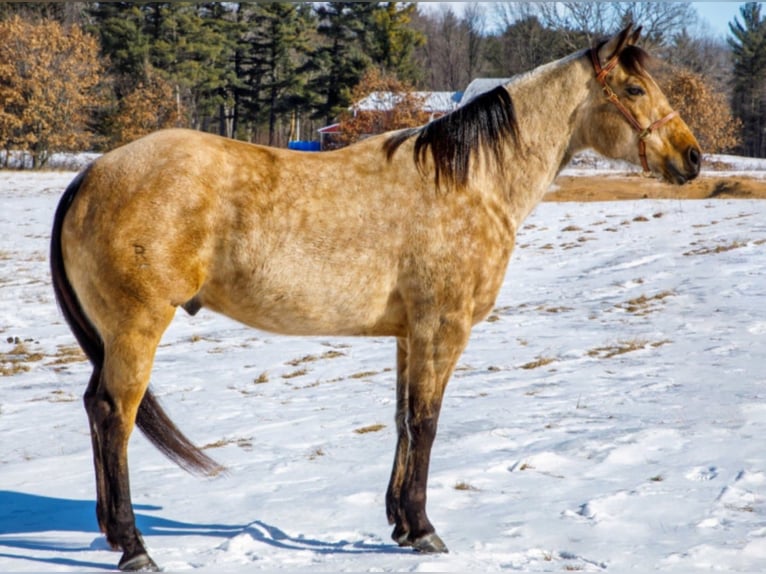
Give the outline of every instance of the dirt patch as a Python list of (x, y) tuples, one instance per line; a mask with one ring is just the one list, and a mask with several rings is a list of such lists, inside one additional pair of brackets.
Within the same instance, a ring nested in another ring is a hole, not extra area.
[(544, 201), (569, 202), (630, 200), (641, 199), (696, 199), (725, 198), (766, 199), (766, 180), (737, 176), (718, 176), (712, 172), (682, 186), (672, 185), (653, 178), (645, 178), (638, 174), (619, 176), (560, 176), (551, 191), (546, 194)]

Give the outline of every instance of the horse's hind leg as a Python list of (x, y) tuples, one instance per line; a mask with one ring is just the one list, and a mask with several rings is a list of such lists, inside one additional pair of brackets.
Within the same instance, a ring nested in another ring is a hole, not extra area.
[(98, 429), (94, 415), (98, 407), (96, 398), (102, 372), (101, 365), (95, 366), (84, 396), (84, 403), (87, 414), (88, 413), (93, 455), (96, 483), (97, 499), (96, 512), (99, 526), (101, 531), (106, 533), (107, 525), (107, 502), (109, 498), (107, 490), (108, 486), (105, 480), (103, 455)]
[(168, 305), (166, 310), (138, 310), (125, 324), (121, 324), (119, 333), (105, 334), (105, 359), (102, 373), (96, 382), (92, 378), (86, 402), (93, 440), (98, 496), (98, 518), (112, 547), (123, 549), (123, 554), (118, 566), (122, 570), (157, 571), (157, 566), (148, 555), (141, 536), (135, 525), (130, 492), (127, 453), (128, 441), (134, 425), (137, 411), (148, 385), (155, 351), (162, 334), (173, 315), (173, 309)]
[(386, 507), (389, 524), (396, 525), (391, 537), (401, 545), (406, 545), (409, 532), (409, 527), (401, 507), (401, 491), (404, 478), (404, 473), (409, 447), (409, 438), (407, 428), (408, 397), (407, 374), (408, 342), (406, 338), (398, 338), (397, 343), (397, 372), (396, 391), (397, 395), (395, 420), (397, 432), (397, 442), (392, 472), (386, 495)]

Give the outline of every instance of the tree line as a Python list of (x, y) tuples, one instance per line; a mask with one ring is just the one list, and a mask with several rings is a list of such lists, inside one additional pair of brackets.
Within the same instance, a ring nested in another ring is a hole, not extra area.
[[(41, 166), (52, 151), (106, 150), (160, 128), (182, 126), (255, 142), (283, 146), (292, 139), (315, 139), (316, 129), (343, 118), (353, 100), (365, 91), (365, 81), (380, 86), (382, 77), (402, 90), (462, 91), (476, 77), (510, 77), (589, 45), (631, 21), (643, 24), (646, 47), (667, 63), (653, 73), (695, 131), (707, 152), (729, 151), (763, 157), (766, 151), (766, 29), (760, 3), (746, 3), (730, 26), (728, 42), (719, 41), (700, 28), (696, 13), (689, 3), (649, 2), (508, 2), (467, 4), (460, 14), (444, 4), (437, 8), (414, 2), (273, 2), (269, 3), (233, 2), (41, 2), (0, 4), (0, 149), (26, 151)], [(422, 121), (422, 114), (404, 113), (405, 121)]]

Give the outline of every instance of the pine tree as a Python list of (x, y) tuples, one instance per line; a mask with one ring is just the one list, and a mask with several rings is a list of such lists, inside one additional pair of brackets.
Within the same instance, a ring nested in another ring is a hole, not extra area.
[(415, 49), (425, 44), (425, 35), (414, 29), (411, 25), (413, 15), (417, 10), (417, 3), (411, 2), (385, 2), (372, 14), (373, 27), (368, 39), (368, 46), (366, 51), (371, 58), (372, 62), (388, 74), (393, 74), (402, 81), (413, 82), (417, 80), (419, 75), (414, 58)]
[(146, 80), (149, 63), (150, 39), (145, 33), (144, 16), (139, 5), (131, 2), (100, 2), (94, 4), (89, 12), (94, 23), (87, 30), (100, 38), (101, 52), (108, 63), (108, 72), (118, 79), (115, 85), (116, 95), (118, 99), (128, 94), (138, 84)]
[(227, 32), (227, 21), (224, 13), (209, 4), (200, 4), (184, 2), (149, 3), (142, 6), (145, 16), (146, 33), (150, 36), (150, 62), (176, 89), (176, 95), (187, 115), (187, 125), (195, 129), (209, 129), (221, 106), (228, 96), (226, 87), (233, 81), (234, 70), (232, 66), (233, 40)]
[(766, 157), (766, 23), (761, 14), (761, 3), (749, 2), (740, 8), (742, 24), (737, 17), (729, 25), (731, 36), (727, 39), (732, 50), (733, 64), (733, 100), (732, 105), (735, 116), (741, 120), (743, 127), (741, 153), (748, 156)]
[(246, 96), (244, 103), (250, 116), (257, 124), (262, 121), (268, 125), (268, 145), (277, 145), (277, 123), (281, 116), (297, 110), (304, 100), (303, 89), (305, 76), (301, 70), (308, 50), (307, 37), (307, 27), (309, 23), (305, 13), (294, 3), (273, 2), (253, 4), (246, 15), (247, 26), (241, 63), (245, 71)]
[(349, 106), (351, 102), (351, 90), (361, 79), (366, 69), (370, 64), (370, 59), (364, 52), (368, 33), (372, 28), (372, 17), (380, 2), (328, 2), (318, 6), (317, 13), (319, 20), (317, 31), (323, 41), (313, 52), (309, 69), (316, 73), (309, 88), (320, 98), (315, 116), (322, 117), (329, 124), (338, 113)]

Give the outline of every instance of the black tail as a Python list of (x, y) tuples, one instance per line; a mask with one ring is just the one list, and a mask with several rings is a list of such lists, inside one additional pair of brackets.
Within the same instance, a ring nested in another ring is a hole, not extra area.
[[(50, 261), (53, 289), (59, 306), (77, 341), (97, 371), (101, 371), (104, 361), (104, 351), (103, 342), (98, 332), (86, 316), (68, 279), (64, 264), (61, 240), (61, 233), (65, 217), (90, 168), (89, 167), (79, 173), (69, 185), (61, 198), (54, 217), (50, 250)], [(151, 391), (147, 390), (138, 409), (136, 424), (150, 441), (169, 458), (184, 469), (195, 474), (216, 475), (224, 469), (187, 439), (168, 417)]]

